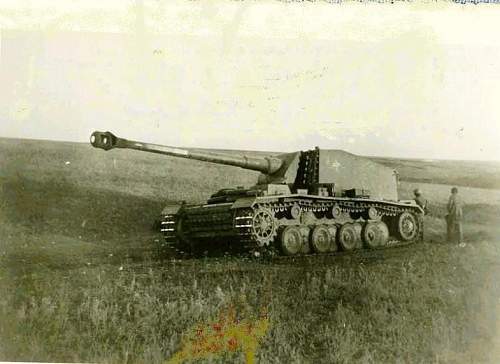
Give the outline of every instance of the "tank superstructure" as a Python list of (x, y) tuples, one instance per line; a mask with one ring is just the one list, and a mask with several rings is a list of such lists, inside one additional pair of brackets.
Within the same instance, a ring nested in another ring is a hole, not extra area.
[(206, 203), (197, 205), (179, 204), (166, 206), (162, 212), (161, 230), (167, 243), (175, 245), (184, 250), (210, 249), (222, 241), (252, 249), (276, 250), (286, 255), (333, 252), (340, 249), (347, 251), (363, 248), (376, 248), (399, 243), (416, 241), (422, 238), (423, 226), (422, 209), (412, 201), (398, 201), (398, 179), (396, 171), (367, 159), (339, 150), (325, 150), (316, 148), (312, 150), (259, 158), (253, 156), (194, 151), (118, 138), (110, 132), (94, 132), (91, 137), (91, 145), (105, 150), (124, 148), (241, 167), (261, 172), (256, 184), (248, 189), (238, 188), (225, 188), (213, 194)]

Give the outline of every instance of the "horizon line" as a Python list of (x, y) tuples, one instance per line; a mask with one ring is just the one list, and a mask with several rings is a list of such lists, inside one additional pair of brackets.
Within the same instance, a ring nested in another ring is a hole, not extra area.
[[(344, 149), (337, 149), (356, 155), (369, 158), (379, 158), (390, 159), (407, 160), (424, 161), (463, 162), (472, 162), (495, 163), (500, 163), (500, 159), (484, 159), (480, 160), (476, 159), (448, 159), (424, 157), (403, 157), (383, 155), (356, 154)], [(239, 149), (213, 148), (201, 147), (172, 146), (175, 147), (185, 149), (210, 150), (242, 152), (270, 153), (274, 154), (291, 153), (295, 151), (281, 151), (261, 150)], [(75, 141), (56, 139), (36, 138), (16, 137), (0, 136), (0, 139), (16, 140), (25, 141), (64, 143), (90, 145), (90, 142), (79, 141)], [(328, 148), (319, 148), (323, 150)]]

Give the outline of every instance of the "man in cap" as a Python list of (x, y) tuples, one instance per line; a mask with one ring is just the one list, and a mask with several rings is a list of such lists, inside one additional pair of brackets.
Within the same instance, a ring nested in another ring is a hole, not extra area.
[(455, 186), (451, 190), (451, 195), (448, 202), (447, 207), (448, 214), (446, 215), (447, 227), (447, 238), (448, 242), (455, 242), (461, 244), (463, 240), (462, 224), (463, 218), (463, 203), (461, 199), (458, 195), (458, 190)]
[(426, 213), (427, 215), (427, 208), (428, 202), (423, 196), (421, 190), (417, 188), (417, 189), (414, 190), (414, 194), (415, 198), (414, 199), (417, 205), (419, 205), (423, 210), (425, 215)]
[(414, 190), (414, 201), (415, 201), (417, 205), (421, 207), (423, 211), (423, 214), (419, 214), (418, 219), (418, 220), (420, 227), (419, 229), (420, 233), (420, 240), (423, 241), (424, 239), (424, 234), (423, 215), (427, 214), (427, 209), (428, 201), (424, 198), (422, 193), (420, 189), (418, 188)]

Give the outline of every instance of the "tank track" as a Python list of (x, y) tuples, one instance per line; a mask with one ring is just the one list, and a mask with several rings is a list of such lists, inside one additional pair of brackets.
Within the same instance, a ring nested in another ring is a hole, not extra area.
[(328, 200), (299, 198), (263, 201), (257, 201), (250, 207), (230, 209), (231, 203), (224, 206), (198, 206), (189, 208), (181, 215), (164, 215), (161, 224), (166, 244), (178, 244), (182, 246), (192, 246), (193, 241), (209, 244), (213, 244), (215, 240), (225, 240), (243, 247), (247, 250), (253, 251), (278, 253), (282, 255), (331, 254), (339, 250), (349, 251), (365, 248), (378, 248), (409, 244), (423, 239), (423, 218), (416, 206), (381, 201), (344, 199)]
[(166, 244), (175, 244), (178, 240), (179, 238), (177, 232), (176, 215), (172, 215), (168, 214), (170, 215), (163, 215), (161, 223), (161, 231), (163, 235)]
[[(299, 200), (297, 201), (260, 203), (253, 207), (253, 211), (262, 209), (275, 213), (276, 228), (274, 237), (279, 237), (288, 226), (293, 226), (306, 230), (302, 232), (303, 246), (297, 253), (290, 252), (286, 255), (305, 254), (331, 254), (339, 250), (354, 250), (367, 247), (360, 234), (368, 223), (381, 223), (387, 225), (388, 236), (380, 247), (407, 244), (423, 240), (423, 221), (422, 217), (413, 206), (395, 205), (390, 205), (383, 202), (363, 201), (323, 201)], [(313, 249), (312, 233), (316, 227), (322, 226), (328, 228), (334, 227), (334, 231), (339, 232), (342, 226), (350, 224), (355, 226), (357, 243), (349, 249), (340, 246), (337, 236), (333, 236), (333, 247), (329, 249)], [(409, 214), (414, 217), (416, 224), (414, 228), (416, 232), (411, 238), (403, 239), (399, 236), (396, 218), (404, 213)], [(250, 236), (254, 244), (261, 248), (273, 247), (266, 239), (260, 245), (257, 237), (251, 231), (252, 227), (248, 227), (240, 233), (246, 237)], [(298, 205), (302, 213), (306, 215), (298, 219), (289, 219), (291, 209)], [(333, 218), (331, 212), (334, 207), (340, 209), (340, 215)], [(273, 239), (274, 247), (284, 252), (280, 242)], [(376, 210), (376, 216), (367, 216), (370, 208)], [(247, 212), (247, 221), (251, 221)]]

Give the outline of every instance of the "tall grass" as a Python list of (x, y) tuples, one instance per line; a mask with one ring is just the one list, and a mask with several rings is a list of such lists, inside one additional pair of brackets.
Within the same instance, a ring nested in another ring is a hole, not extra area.
[[(426, 223), (426, 244), (380, 251), (369, 251), (343, 255), (268, 261), (256, 261), (241, 257), (208, 258), (197, 260), (176, 260), (173, 253), (165, 260), (158, 258), (153, 247), (160, 234), (151, 231), (153, 221), (166, 201), (173, 200), (203, 201), (220, 187), (253, 184), (257, 174), (228, 167), (189, 162), (138, 153), (98, 153), (86, 146), (63, 143), (35, 142), (16, 142), (0, 140), (2, 163), (0, 170), (0, 360), (159, 363), (165, 362), (181, 349), (183, 340), (192, 328), (209, 324), (229, 307), (234, 307), (239, 318), (252, 321), (265, 308), (269, 316), (269, 330), (257, 350), (256, 359), (260, 363), (445, 362), (496, 362), (499, 289), (498, 204), (482, 191), (474, 190), (465, 212), (465, 248), (443, 244), (445, 188), (426, 184), (423, 191), (432, 204)], [(236, 351), (202, 360), (206, 362), (244, 362), (243, 353)], [(403, 198), (410, 198), (413, 185), (404, 182), (401, 187)]]
[[(499, 272), (497, 261), (500, 256), (499, 247), (486, 243), (478, 243), (464, 248), (425, 244), (420, 246), (331, 258), (304, 258), (293, 261), (263, 262), (237, 258), (166, 262), (162, 264), (117, 266), (109, 265), (71, 270), (64, 273), (53, 271), (14, 277), (4, 271), (1, 280), (3, 294), (0, 299), (0, 358), (14, 360), (125, 362), (163, 362), (180, 349), (182, 335), (195, 326), (215, 319), (226, 306), (233, 305), (242, 318), (253, 317), (266, 305), (269, 311), (270, 330), (257, 352), (259, 362), (444, 362), (458, 358), (461, 362), (487, 360), (496, 334), (496, 303), (500, 296), (499, 286), (495, 278)], [(227, 361), (243, 361), (242, 354), (232, 353), (217, 359)], [(485, 351), (479, 354), (474, 348), (479, 340)]]

